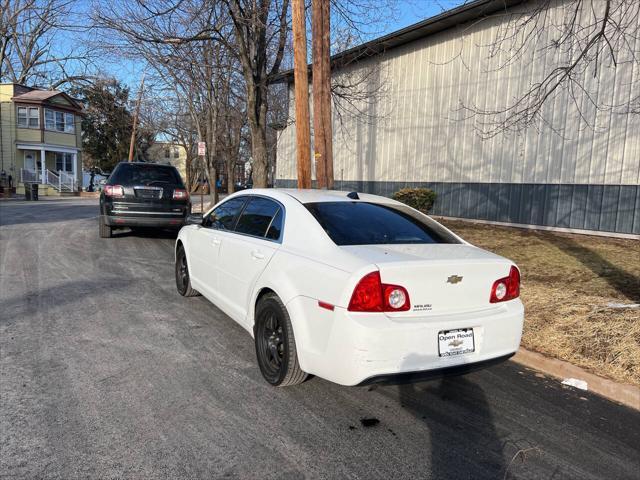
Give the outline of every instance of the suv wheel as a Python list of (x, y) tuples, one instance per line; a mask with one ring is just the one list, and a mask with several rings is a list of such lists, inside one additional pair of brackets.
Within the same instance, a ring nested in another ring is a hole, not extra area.
[(112, 227), (106, 224), (103, 219), (100, 219), (99, 224), (99, 232), (100, 238), (111, 238), (112, 236), (113, 231)]

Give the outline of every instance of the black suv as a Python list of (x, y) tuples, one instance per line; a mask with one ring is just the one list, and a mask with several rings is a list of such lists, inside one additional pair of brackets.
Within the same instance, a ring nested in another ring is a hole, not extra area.
[(151, 227), (180, 229), (191, 209), (189, 197), (179, 173), (173, 166), (148, 163), (123, 163), (118, 164), (102, 188), (100, 199), (100, 238), (110, 238), (115, 227)]

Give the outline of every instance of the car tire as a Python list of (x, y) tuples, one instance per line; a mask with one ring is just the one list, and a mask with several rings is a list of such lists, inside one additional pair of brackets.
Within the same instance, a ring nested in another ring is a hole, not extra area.
[(112, 227), (106, 224), (103, 219), (100, 219), (99, 226), (99, 232), (100, 238), (111, 238), (113, 235), (113, 231)]
[(175, 269), (176, 286), (179, 294), (185, 297), (192, 297), (200, 295), (199, 292), (192, 288), (190, 278), (186, 256), (186, 253), (183, 246), (179, 246), (176, 254)]
[(300, 384), (307, 379), (308, 374), (301, 369), (299, 364), (295, 339), (291, 321), (285, 306), (277, 295), (270, 293), (263, 296), (259, 301), (256, 307), (254, 337), (257, 360), (262, 374), (266, 381), (272, 385), (281, 387)]

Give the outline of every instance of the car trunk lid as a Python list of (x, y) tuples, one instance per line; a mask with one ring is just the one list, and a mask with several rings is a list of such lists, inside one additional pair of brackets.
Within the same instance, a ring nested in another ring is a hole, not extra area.
[(491, 288), (495, 280), (507, 276), (512, 262), (499, 256), (467, 244), (423, 244), (393, 245), (346, 246), (342, 248), (361, 259), (377, 266), (383, 283), (403, 286), (408, 291), (411, 304), (410, 310), (403, 312), (391, 312), (390, 315), (403, 317), (424, 316), (475, 311), (495, 307), (489, 301)]

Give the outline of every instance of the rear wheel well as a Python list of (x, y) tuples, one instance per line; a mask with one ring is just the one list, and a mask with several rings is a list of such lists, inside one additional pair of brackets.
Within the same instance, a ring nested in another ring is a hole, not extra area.
[(267, 287), (263, 287), (259, 292), (254, 303), (254, 307), (252, 313), (251, 311), (252, 318), (252, 322), (255, 329), (255, 313), (257, 309), (257, 307), (261, 299), (266, 295), (271, 293), (275, 295), (277, 295), (277, 293), (271, 289)]
[(272, 293), (276, 295), (277, 295), (276, 292), (269, 288), (266, 287), (261, 289), (256, 298), (256, 300), (254, 306), (254, 311), (262, 297), (263, 297), (267, 294)]
[(174, 253), (174, 259), (177, 258), (177, 253), (178, 251), (181, 247), (184, 248), (183, 244), (181, 240), (178, 240), (176, 243), (176, 245)]

